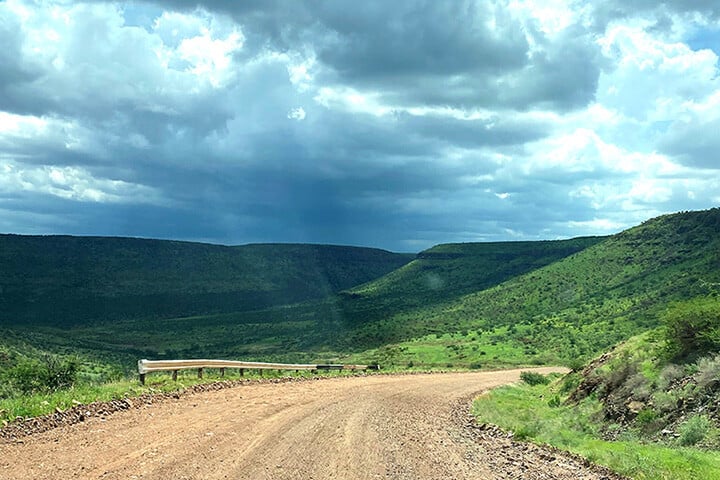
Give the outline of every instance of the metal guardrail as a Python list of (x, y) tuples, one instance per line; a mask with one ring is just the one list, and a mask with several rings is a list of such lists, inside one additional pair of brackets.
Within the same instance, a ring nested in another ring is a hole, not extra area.
[(177, 380), (177, 374), (178, 370), (198, 369), (198, 378), (202, 378), (204, 368), (213, 368), (220, 369), (222, 377), (226, 368), (239, 369), (242, 376), (247, 369), (256, 369), (262, 374), (263, 370), (307, 370), (315, 372), (322, 370), (379, 370), (379, 365), (354, 365), (332, 364), (291, 364), (260, 362), (253, 362), (199, 359), (189, 360), (149, 360), (143, 359), (138, 361), (138, 371), (141, 383), (145, 385), (145, 378), (147, 373), (158, 371), (171, 371), (173, 375), (173, 380)]

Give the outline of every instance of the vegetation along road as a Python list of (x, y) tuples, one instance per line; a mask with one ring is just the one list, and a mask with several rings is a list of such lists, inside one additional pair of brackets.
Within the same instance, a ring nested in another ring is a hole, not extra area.
[[(70, 478), (107, 479), (149, 478), (154, 479), (316, 479), (341, 478), (446, 479), (450, 478), (599, 479), (615, 477), (583, 462), (544, 448), (515, 442), (503, 435), (474, 426), (467, 415), (471, 399), (485, 390), (519, 380), (520, 370), (489, 372), (348, 377), (274, 384), (252, 384), (221, 390), (204, 392), (165, 401), (150, 403), (103, 418), (89, 417), (85, 422), (31, 435), (11, 443), (0, 444), (0, 479), (47, 479)], [(537, 370), (546, 373), (554, 369), (546, 368)]]

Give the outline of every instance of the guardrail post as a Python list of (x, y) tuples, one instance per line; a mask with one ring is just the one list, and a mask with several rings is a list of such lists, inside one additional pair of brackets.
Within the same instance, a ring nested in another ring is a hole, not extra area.
[(178, 370), (173, 370), (172, 373), (172, 379), (173, 381), (177, 381), (178, 374)]
[(141, 385), (145, 385), (145, 377), (146, 373), (145, 364), (146, 360), (142, 359), (137, 362), (138, 367), (139, 379)]
[(245, 369), (244, 368), (240, 368), (239, 371), (241, 377), (244, 376)]
[(258, 369), (259, 376), (263, 376), (263, 371), (262, 369)]
[(225, 377), (225, 368), (220, 368), (220, 375), (221, 377)]
[(198, 378), (201, 379), (203, 378), (203, 368), (198, 368)]

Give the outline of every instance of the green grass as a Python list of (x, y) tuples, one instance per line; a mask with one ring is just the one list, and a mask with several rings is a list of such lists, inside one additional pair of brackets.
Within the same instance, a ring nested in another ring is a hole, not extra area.
[(350, 355), (341, 356), (342, 360), (352, 363), (361, 359), (368, 359), (385, 367), (403, 366), (412, 363), (415, 368), (427, 369), (452, 367), (470, 369), (484, 368), (484, 369), (557, 363), (557, 357), (545, 354), (528, 355), (521, 343), (507, 339), (507, 327), (502, 327), (495, 330), (480, 333), (470, 331), (440, 334), (432, 334), (395, 344), (391, 344)]
[(606, 466), (617, 472), (639, 480), (688, 480), (720, 478), (720, 452), (673, 446), (666, 446), (643, 443), (637, 440), (607, 441), (599, 439), (600, 425), (594, 421), (602, 407), (596, 400), (587, 400), (575, 407), (557, 405), (561, 395), (560, 382), (549, 385), (529, 386), (524, 384), (496, 389), (474, 401), (473, 412), (480, 422), (491, 423), (515, 432), (516, 438), (554, 446), (581, 455), (598, 464)]

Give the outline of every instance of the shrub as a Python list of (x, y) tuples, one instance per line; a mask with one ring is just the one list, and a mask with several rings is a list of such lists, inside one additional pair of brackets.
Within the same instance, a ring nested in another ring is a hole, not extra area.
[(73, 358), (61, 358), (56, 356), (46, 355), (41, 360), (27, 359), (21, 361), (7, 373), (8, 380), (22, 393), (27, 394), (44, 391), (53, 391), (72, 386), (77, 378), (79, 362)]
[(646, 434), (650, 434), (658, 431), (663, 426), (663, 422), (657, 411), (651, 408), (644, 408), (638, 413), (635, 419), (635, 423), (639, 430)]
[(550, 379), (541, 374), (534, 372), (524, 371), (520, 373), (520, 379), (529, 385), (533, 386), (545, 384), (549, 383)]
[(662, 413), (668, 413), (678, 409), (681, 402), (682, 392), (674, 391), (656, 391), (653, 396), (653, 403), (658, 410)]
[(559, 391), (563, 394), (568, 394), (572, 392), (577, 389), (583, 379), (583, 377), (578, 373), (570, 373), (566, 375), (565, 374)]
[(51, 390), (55, 390), (72, 386), (76, 382), (79, 366), (79, 361), (75, 358), (62, 358), (54, 356), (46, 356), (44, 360), (47, 370), (46, 385)]
[(692, 356), (698, 356), (720, 350), (720, 301), (713, 297), (702, 297), (679, 303), (670, 308), (664, 316), (665, 328), (665, 339), (669, 355), (674, 358), (686, 358)]
[(568, 367), (572, 372), (579, 372), (583, 370), (586, 364), (584, 360), (578, 357), (574, 357), (564, 362), (564, 366)]
[(628, 378), (624, 384), (618, 389), (618, 394), (630, 397), (636, 400), (643, 401), (647, 400), (651, 394), (650, 386), (648, 381), (642, 373), (636, 373), (636, 374)]
[(696, 415), (691, 417), (678, 428), (679, 433), (678, 442), (684, 446), (692, 446), (702, 441), (710, 432), (712, 428), (712, 423), (705, 415)]
[(601, 396), (606, 397), (614, 393), (626, 384), (630, 378), (634, 377), (638, 372), (638, 367), (636, 362), (632, 360), (627, 355), (623, 355), (619, 364), (613, 365), (613, 368), (604, 375), (601, 390)]
[(658, 390), (666, 390), (677, 380), (681, 378), (685, 375), (685, 370), (681, 366), (673, 364), (669, 364), (664, 367), (660, 373), (658, 378), (657, 385)]
[(521, 441), (525, 441), (530, 440), (534, 438), (540, 433), (541, 429), (537, 422), (523, 425), (514, 430), (513, 435), (515, 439)]
[(697, 373), (695, 374), (695, 378), (699, 387), (706, 389), (711, 389), (718, 386), (720, 383), (720, 355), (716, 355), (713, 357), (707, 357), (700, 359), (697, 363)]
[(19, 390), (24, 394), (30, 394), (42, 390), (47, 376), (40, 362), (36, 360), (31, 360), (27, 359), (19, 362), (16, 366), (9, 370), (7, 376), (10, 382)]

